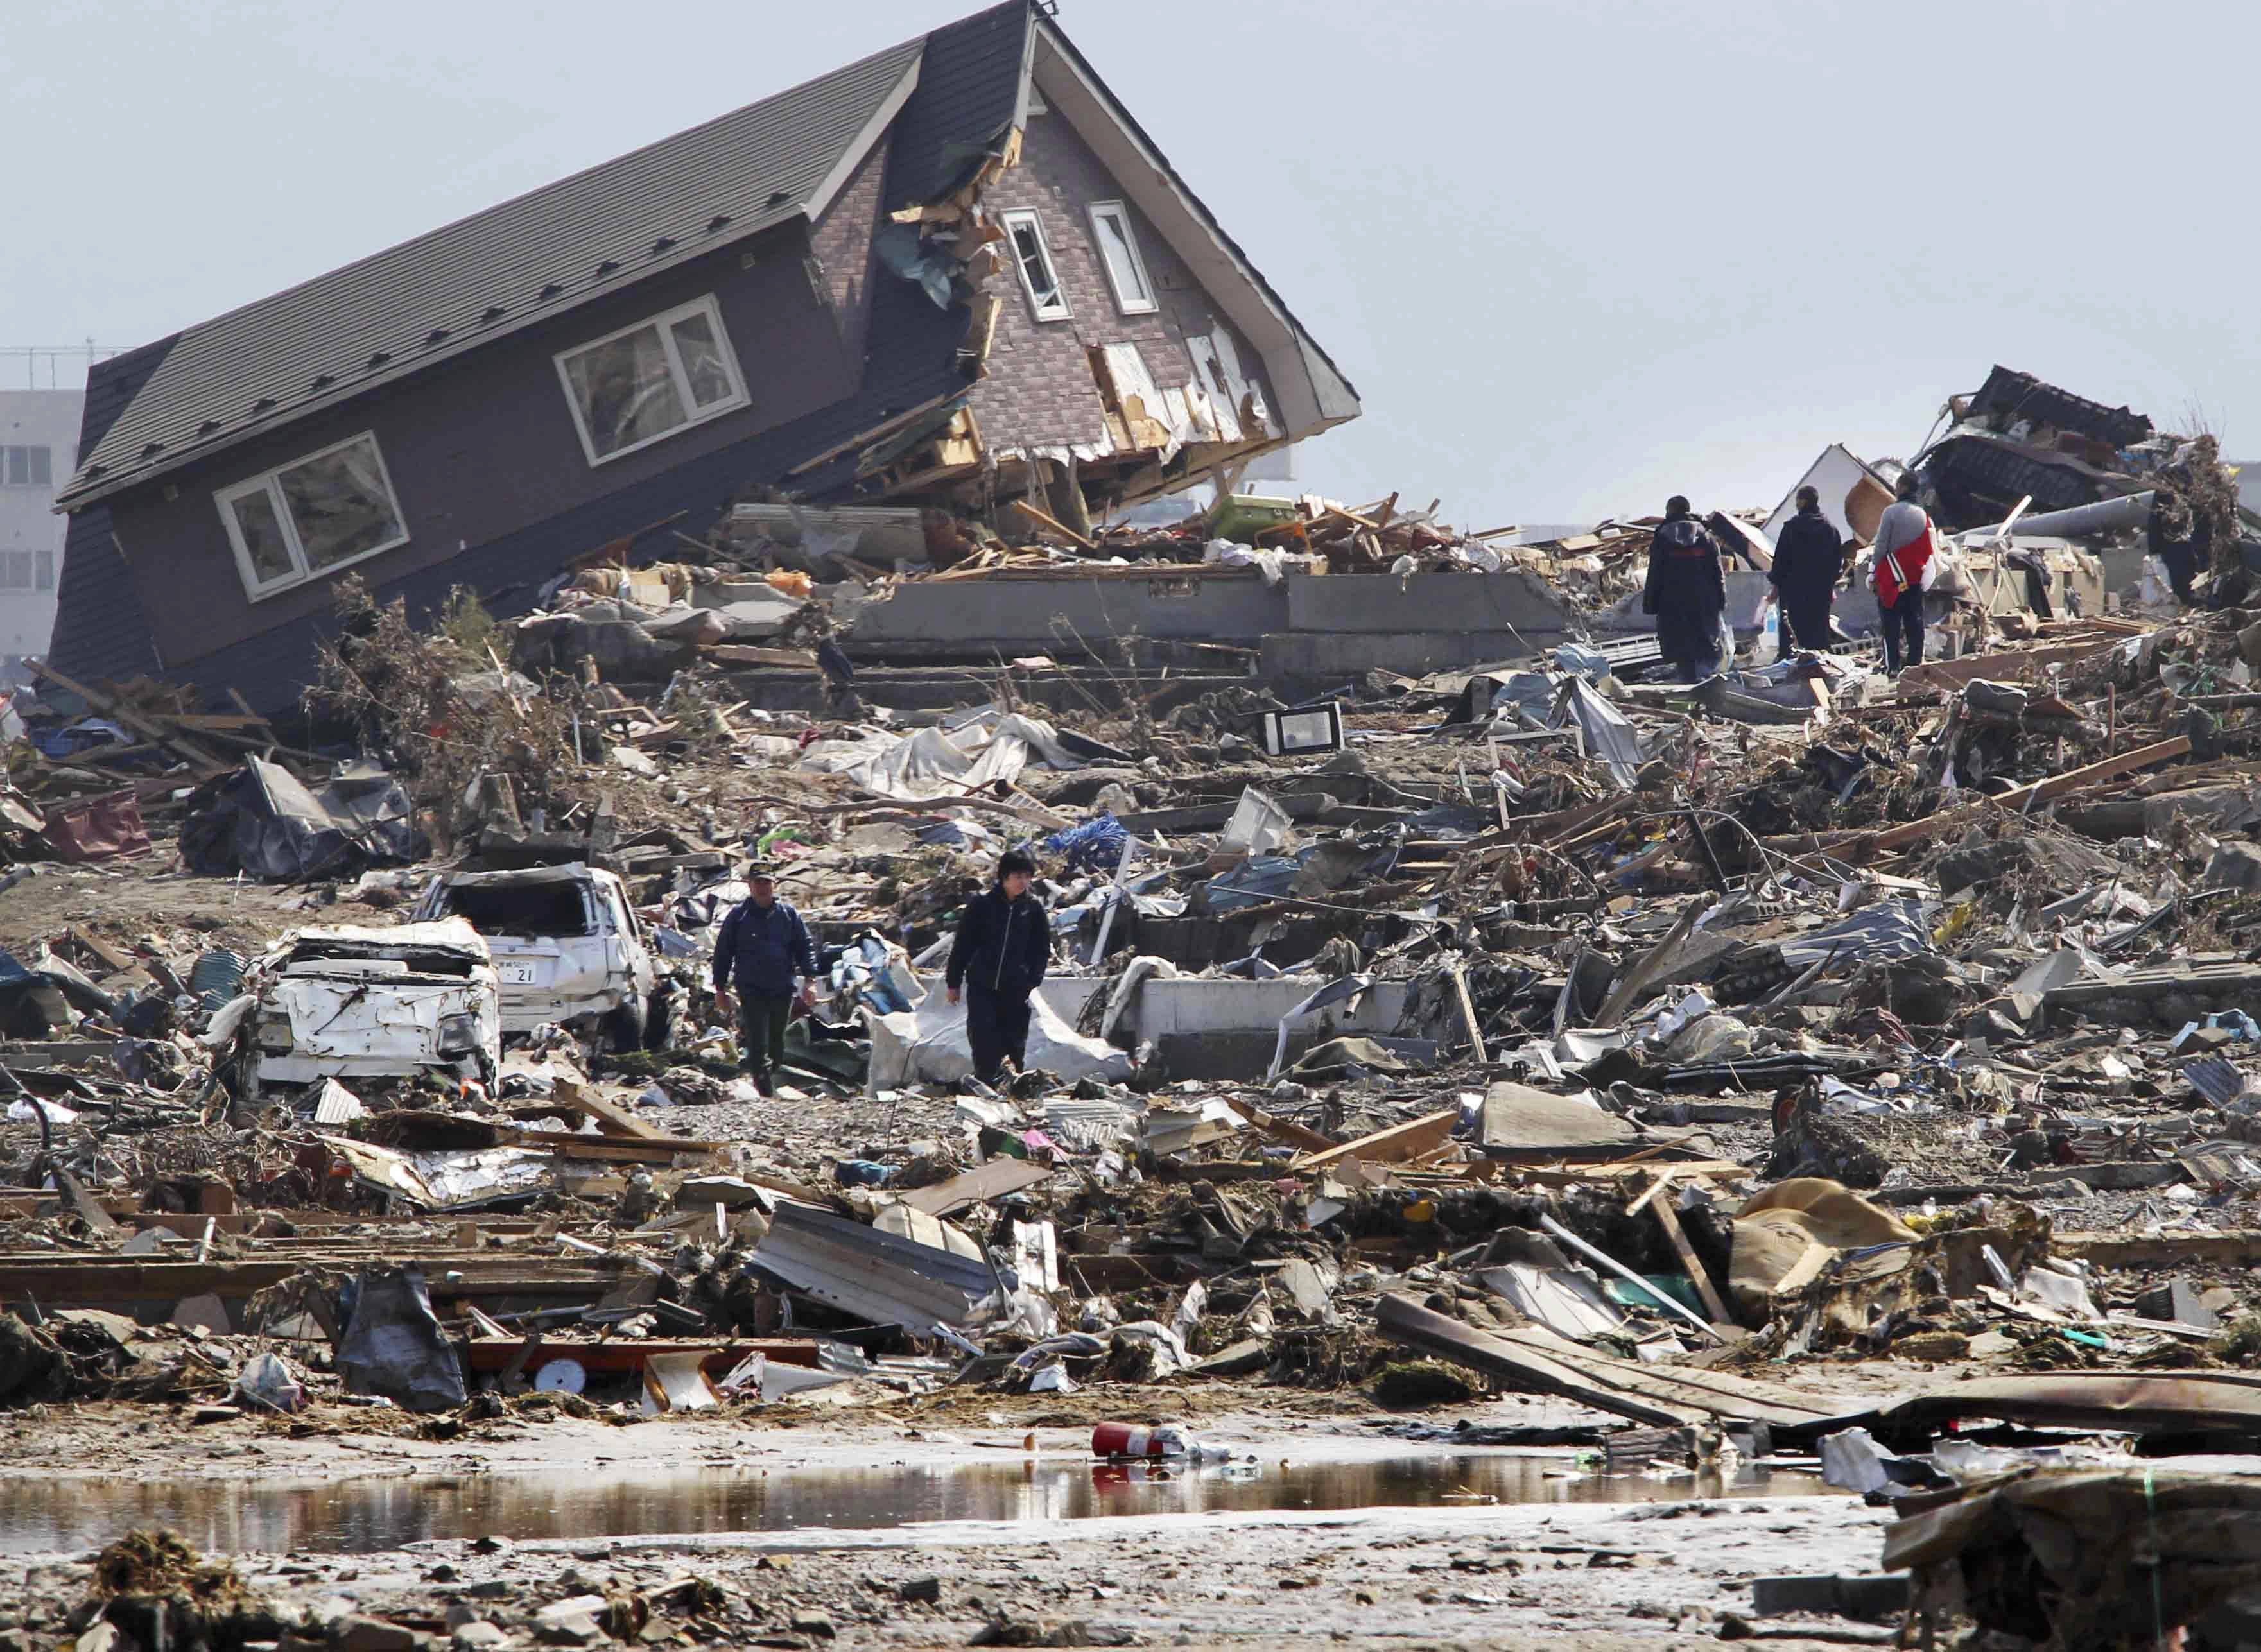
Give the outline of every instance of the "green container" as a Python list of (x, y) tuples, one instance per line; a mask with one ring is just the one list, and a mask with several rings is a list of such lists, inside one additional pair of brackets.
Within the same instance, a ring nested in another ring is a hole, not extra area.
[(1225, 496), (1212, 509), (1208, 525), (1211, 536), (1249, 544), (1260, 531), (1299, 519), (1301, 512), (1293, 500), (1238, 494)]

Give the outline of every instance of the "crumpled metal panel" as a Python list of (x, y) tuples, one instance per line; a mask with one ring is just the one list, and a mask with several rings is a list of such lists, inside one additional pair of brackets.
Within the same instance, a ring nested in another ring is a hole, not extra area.
[(1779, 948), (1785, 965), (1801, 970), (1834, 955), (1838, 964), (1909, 957), (1932, 949), (1926, 904), (1908, 896), (1879, 901), (1841, 922), (1798, 939), (1782, 942)]
[(897, 1325), (924, 1334), (938, 1325), (958, 1327), (972, 1318), (976, 1305), (1000, 1288), (994, 1271), (987, 1261), (969, 1258), (802, 1204), (780, 1200), (770, 1230), (751, 1256), (754, 1264), (795, 1289), (874, 1325)]
[(2219, 1056), (2210, 1056), (2185, 1064), (2181, 1071), (2182, 1076), (2207, 1100), (2218, 1107), (2225, 1107), (2245, 1091), (2247, 1082), (2244, 1076), (2234, 1063)]

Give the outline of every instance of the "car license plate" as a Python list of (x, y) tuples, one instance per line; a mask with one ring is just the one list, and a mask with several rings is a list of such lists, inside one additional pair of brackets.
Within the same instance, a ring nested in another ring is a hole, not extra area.
[(538, 965), (531, 962), (515, 962), (505, 961), (498, 964), (498, 979), (504, 985), (531, 985), (539, 984)]

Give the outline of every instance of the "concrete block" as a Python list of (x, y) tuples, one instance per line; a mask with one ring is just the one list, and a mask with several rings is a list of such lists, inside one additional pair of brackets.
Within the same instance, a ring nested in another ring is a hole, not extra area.
[(1540, 578), (1518, 569), (1497, 575), (1460, 574), (1289, 576), (1286, 582), (1288, 627), (1295, 631), (1393, 633), (1563, 631), (1570, 620), (1568, 608)]

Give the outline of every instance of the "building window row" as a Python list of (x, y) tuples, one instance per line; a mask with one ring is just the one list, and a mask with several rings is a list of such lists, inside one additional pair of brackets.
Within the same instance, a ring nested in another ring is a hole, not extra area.
[(0, 445), (0, 485), (47, 487), (52, 485), (53, 473), (52, 448), (44, 445)]
[(56, 588), (56, 554), (50, 550), (0, 550), (0, 591), (26, 591), (51, 594)]

